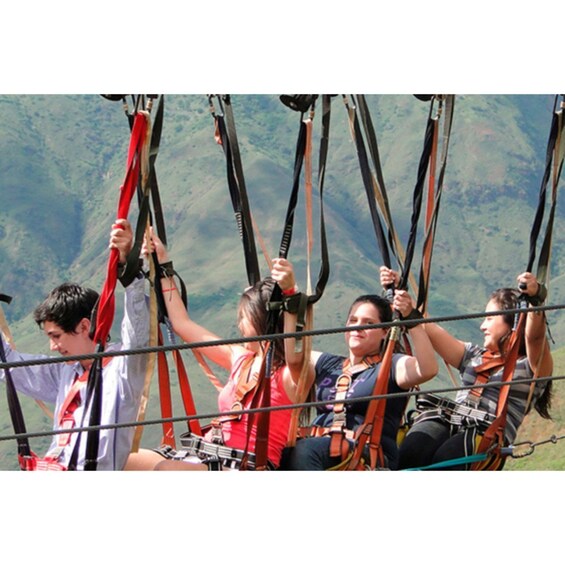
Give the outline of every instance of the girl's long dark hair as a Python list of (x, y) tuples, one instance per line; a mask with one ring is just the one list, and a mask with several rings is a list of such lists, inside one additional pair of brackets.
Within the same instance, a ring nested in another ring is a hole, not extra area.
[[(244, 316), (252, 324), (255, 331), (258, 336), (264, 335), (270, 333), (282, 334), (284, 331), (284, 319), (281, 313), (277, 320), (275, 328), (269, 328), (269, 313), (267, 306), (271, 298), (272, 292), (276, 283), (271, 277), (267, 277), (244, 291), (240, 299), (238, 315), (240, 320)], [(274, 340), (271, 346), (274, 348), (272, 360), (272, 370), (276, 370), (285, 364), (284, 345), (283, 340), (279, 338)]]

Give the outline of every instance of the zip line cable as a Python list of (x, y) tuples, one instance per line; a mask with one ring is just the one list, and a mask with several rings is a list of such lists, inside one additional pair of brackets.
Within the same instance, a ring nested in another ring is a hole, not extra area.
[[(190, 419), (211, 419), (219, 416), (252, 414), (269, 411), (277, 411), (298, 408), (312, 408), (339, 403), (353, 404), (378, 399), (409, 398), (417, 396), (423, 393), (430, 394), (443, 394), (451, 392), (470, 390), (476, 388), (511, 387), (517, 384), (524, 384), (565, 380), (565, 375), (540, 377), (509, 382), (493, 382), (476, 385), (464, 385), (457, 387), (446, 387), (422, 390), (415, 390), (360, 397), (348, 399), (340, 399), (306, 402), (298, 404), (294, 404), (244, 409), (235, 411), (215, 412), (191, 415)], [(115, 429), (128, 427), (157, 425), (165, 423), (186, 422), (187, 416), (182, 416), (141, 421), (137, 421), (93, 426), (76, 427), (71, 430), (54, 430), (39, 432), (32, 432), (13, 434), (5, 436), (0, 436), (0, 441), (7, 441), (27, 437), (32, 438), (45, 437), (67, 433), (77, 433), (94, 430)]]
[[(72, 356), (50, 357), (23, 361), (7, 362), (0, 362), (0, 370), (19, 367), (76, 361), (106, 357), (111, 357), (176, 350), (193, 349), (222, 345), (230, 345), (296, 337), (303, 336), (311, 336), (328, 335), (348, 332), (356, 330), (383, 329), (399, 326), (404, 326), (408, 327), (412, 325), (467, 320), (485, 317), (485, 310), (481, 312), (448, 316), (439, 316), (420, 319), (416, 321), (399, 320), (388, 322), (355, 326), (345, 326), (333, 328), (305, 330), (297, 332), (266, 334), (260, 336), (213, 340), (211, 341), (184, 343), (115, 351), (94, 352), (90, 354), (84, 354)], [(560, 310), (565, 309), (565, 304), (544, 306), (531, 306), (527, 308), (522, 308), (503, 310), (489, 310), (488, 314), (492, 316), (508, 314), (518, 314), (524, 312), (536, 312)]]

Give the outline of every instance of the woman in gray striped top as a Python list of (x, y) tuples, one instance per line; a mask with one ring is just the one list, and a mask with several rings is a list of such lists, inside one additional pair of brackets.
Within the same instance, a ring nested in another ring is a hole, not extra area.
[[(464, 459), (475, 452), (482, 435), (496, 416), (501, 387), (486, 387), (459, 390), (454, 401), (437, 397), (426, 397), (427, 409), (419, 413), (400, 447), (400, 469), (425, 467), (436, 464), (440, 469), (467, 470), (472, 465)], [(534, 305), (541, 304), (545, 298), (545, 289), (531, 273), (523, 273), (516, 277), (520, 291), (506, 287), (493, 292), (485, 309), (485, 317), (480, 327), (484, 335), (483, 346), (467, 343), (457, 339), (437, 324), (423, 324), (435, 350), (449, 365), (459, 369), (463, 386), (498, 382), (502, 380), (508, 345), (514, 322), (514, 314), (489, 314), (494, 312), (519, 308), (518, 297), (522, 294)], [(525, 416), (533, 406), (543, 418), (550, 419), (551, 382), (526, 382), (535, 376), (550, 376), (554, 368), (546, 333), (545, 316), (543, 312), (528, 312), (512, 380), (513, 384), (508, 392), (506, 424), (504, 430), (504, 443), (508, 445), (512, 443)], [(384, 286), (398, 281), (398, 274), (382, 266), (380, 280)], [(501, 469), (505, 459), (499, 459), (491, 469)], [(444, 462), (461, 459), (452, 465)]]

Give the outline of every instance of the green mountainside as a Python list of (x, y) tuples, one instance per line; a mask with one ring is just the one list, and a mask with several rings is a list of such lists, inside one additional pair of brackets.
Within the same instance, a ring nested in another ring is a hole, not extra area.
[[(19, 350), (48, 353), (46, 341), (31, 319), (31, 311), (54, 286), (67, 279), (101, 289), (105, 276), (108, 237), (125, 171), (129, 129), (121, 104), (96, 95), (0, 95), (0, 265), (0, 292), (13, 296), (11, 305), (3, 307)], [(452, 133), (433, 258), (429, 306), (431, 316), (451, 316), (481, 312), (492, 289), (512, 285), (527, 263), (530, 231), (538, 201), (554, 95), (460, 95), (456, 97)], [(223, 338), (237, 337), (235, 314), (239, 293), (247, 284), (242, 250), (227, 187), (224, 153), (214, 140), (214, 128), (206, 95), (166, 95), (162, 138), (156, 168), (172, 257), (188, 288), (191, 315)], [(328, 161), (324, 187), (324, 208), (332, 271), (324, 297), (315, 308), (316, 329), (343, 327), (350, 302), (359, 294), (378, 291), (378, 267), (382, 263), (343, 103), (340, 96), (333, 98)], [(233, 95), (232, 100), (250, 205), (270, 256), (278, 252), (292, 182), (293, 164), (300, 114), (284, 106), (276, 95)], [(375, 127), (393, 219), (403, 242), (407, 239), (418, 164), (430, 105), (411, 95), (371, 95), (367, 97)], [(551, 261), (550, 304), (565, 302), (565, 259), (562, 255), (564, 203), (558, 200)], [(301, 288), (306, 288), (306, 244), (304, 205), (301, 195), (289, 257), (296, 267)], [(200, 413), (215, 412), (216, 394), (189, 353), (185, 353)], [(28, 431), (50, 430), (51, 424), (34, 403), (22, 398)], [(565, 318), (558, 309), (548, 314), (556, 355), (565, 345)], [(446, 323), (459, 338), (481, 340), (478, 319)], [(0, 442), (0, 469), (16, 469), (14, 440)], [(315, 348), (343, 351), (343, 336), (331, 334), (315, 338)], [(539, 438), (564, 429), (562, 416), (535, 428)], [(3, 392), (0, 396), (1, 436), (12, 432)], [(154, 446), (160, 442), (159, 425), (145, 430), (142, 445)], [(311, 264), (314, 282), (319, 269), (318, 223)], [(158, 399), (153, 385), (147, 418), (159, 418)], [(559, 445), (545, 448), (554, 462), (565, 459), (565, 447)], [(314, 153), (318, 151), (319, 115), (314, 116)], [(530, 457), (532, 468), (550, 468), (550, 463)], [(34, 439), (33, 449), (42, 453), (49, 440)], [(175, 415), (184, 413), (175, 384)], [(118, 287), (116, 322), (120, 321), (122, 293)], [(417, 277), (419, 265), (419, 239), (414, 264)], [(134, 201), (130, 218), (135, 223), (137, 209)], [(565, 410), (558, 399), (554, 405), (561, 415)], [(112, 335), (120, 335), (117, 323)], [(442, 374), (436, 382), (447, 383)]]

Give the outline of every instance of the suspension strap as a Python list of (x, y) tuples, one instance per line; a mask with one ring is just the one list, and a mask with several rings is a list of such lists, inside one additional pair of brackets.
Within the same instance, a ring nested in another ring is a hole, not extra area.
[[(17, 393), (11, 374), (10, 370), (7, 366), (4, 370), (6, 383), (7, 402), (14, 431), (17, 434), (26, 434), (26, 428), (20, 402)], [(26, 461), (30, 459), (33, 455), (27, 437), (22, 437), (17, 439), (18, 451), (18, 457), (22, 470), (26, 469)], [(2, 338), (0, 340), (0, 358), (3, 363), (7, 363), (7, 359)], [(0, 301), (10, 304), (12, 298), (4, 294), (0, 294)], [(0, 314), (4, 320), (4, 315), (0, 304)]]
[[(306, 295), (300, 293), (288, 299), (293, 303), (291, 309), (287, 305), (277, 284), (274, 288), (270, 300), (268, 326), (274, 334), (279, 317), (282, 313), (283, 307), (297, 315), (297, 332), (300, 333), (311, 316), (313, 306), (323, 295), (330, 273), (329, 255), (326, 236), (323, 203), (323, 191), (328, 151), (331, 111), (331, 96), (322, 95), (322, 116), (318, 166), (317, 186), (320, 200), (320, 238), (321, 260), (320, 269), (314, 293), (312, 294), (309, 274), (311, 269), (308, 263), (308, 279)], [(308, 235), (308, 244), (310, 248), (312, 227), (310, 198), (309, 194), (311, 181), (312, 127), (315, 110), (316, 95), (300, 98), (301, 103), (297, 106), (287, 103), (283, 94), (281, 101), (294, 110), (301, 111), (300, 124), (296, 146), (292, 188), (287, 209), (284, 227), (279, 248), (279, 257), (287, 258), (293, 234), (294, 220), (298, 199), (302, 169), (305, 164), (305, 182)], [(296, 439), (300, 409), (293, 409), (289, 431), (289, 445), (293, 445)], [(304, 367), (297, 388), (297, 399), (299, 403), (303, 401), (309, 392), (306, 390), (307, 372)], [(266, 446), (262, 444), (258, 451), (260, 465), (266, 465), (267, 460), (262, 458), (262, 454), (266, 453)], [(299, 352), (304, 346), (299, 334), (295, 339), (296, 347)], [(268, 419), (267, 411), (258, 415), (259, 421)], [(309, 117), (305, 119), (304, 114), (309, 110)], [(258, 443), (265, 441), (258, 437)]]
[[(426, 312), (433, 249), (442, 194), (453, 118), (455, 95), (437, 95), (439, 106), (434, 120), (435, 124), (430, 159), (430, 170), (428, 186), (428, 194), (425, 223), (425, 231), (419, 281), (419, 289), (417, 301), (417, 307), (422, 313)], [(439, 149), (439, 122), (443, 117), (443, 129), (439, 172), (436, 183), (437, 157)], [(433, 111), (433, 102), (429, 112)]]
[[(384, 184), (375, 181), (374, 185), (370, 170), (367, 152), (360, 127), (358, 115), (354, 106), (350, 106), (348, 99), (345, 95), (343, 98), (348, 114), (352, 136), (355, 143), (363, 182), (367, 196), (371, 218), (384, 265), (391, 269), (391, 253), (396, 254), (396, 248), (392, 243), (396, 238), (391, 237), (387, 240), (376, 203), (374, 188), (379, 186), (380, 194), (384, 194)], [(389, 225), (389, 234), (393, 229), (392, 222)], [(390, 221), (391, 218), (385, 212), (385, 216)], [(381, 182), (382, 183), (382, 174), (379, 174)], [(400, 262), (399, 258), (395, 255), (398, 261)], [(378, 155), (373, 153), (375, 157)]]
[[(1, 304), (0, 305), (0, 331), (4, 336), (5, 340), (14, 351), (16, 349), (15, 342), (12, 335), (8, 324), (3, 311)], [(38, 399), (34, 399), (35, 403), (39, 406), (45, 415), (52, 421), (54, 417), (53, 413), (44, 402)], [(0, 302), (4, 302), (9, 304), (13, 298), (4, 294), (0, 294)]]
[(551, 249), (552, 235), (557, 196), (557, 189), (565, 152), (565, 143), (563, 139), (564, 122), (563, 117), (563, 109), (565, 105), (565, 95), (562, 95), (564, 99), (561, 103), (561, 108), (556, 111), (558, 97), (556, 96), (546, 154), (546, 163), (544, 173), (540, 187), (538, 205), (530, 235), (530, 252), (527, 267), (527, 272), (532, 272), (536, 255), (536, 247), (543, 219), (547, 194), (547, 186), (551, 177), (551, 192), (552, 200), (544, 238), (538, 260), (537, 279), (547, 286), (548, 282), (548, 273)]
[[(215, 123), (216, 131), (216, 139), (225, 153), (228, 186), (238, 229), (243, 245), (245, 261), (249, 285), (253, 285), (261, 279), (253, 233), (253, 227), (244, 177), (230, 95), (209, 95), (209, 108)], [(213, 101), (214, 96), (216, 97), (220, 108), (220, 114), (216, 110)]]

